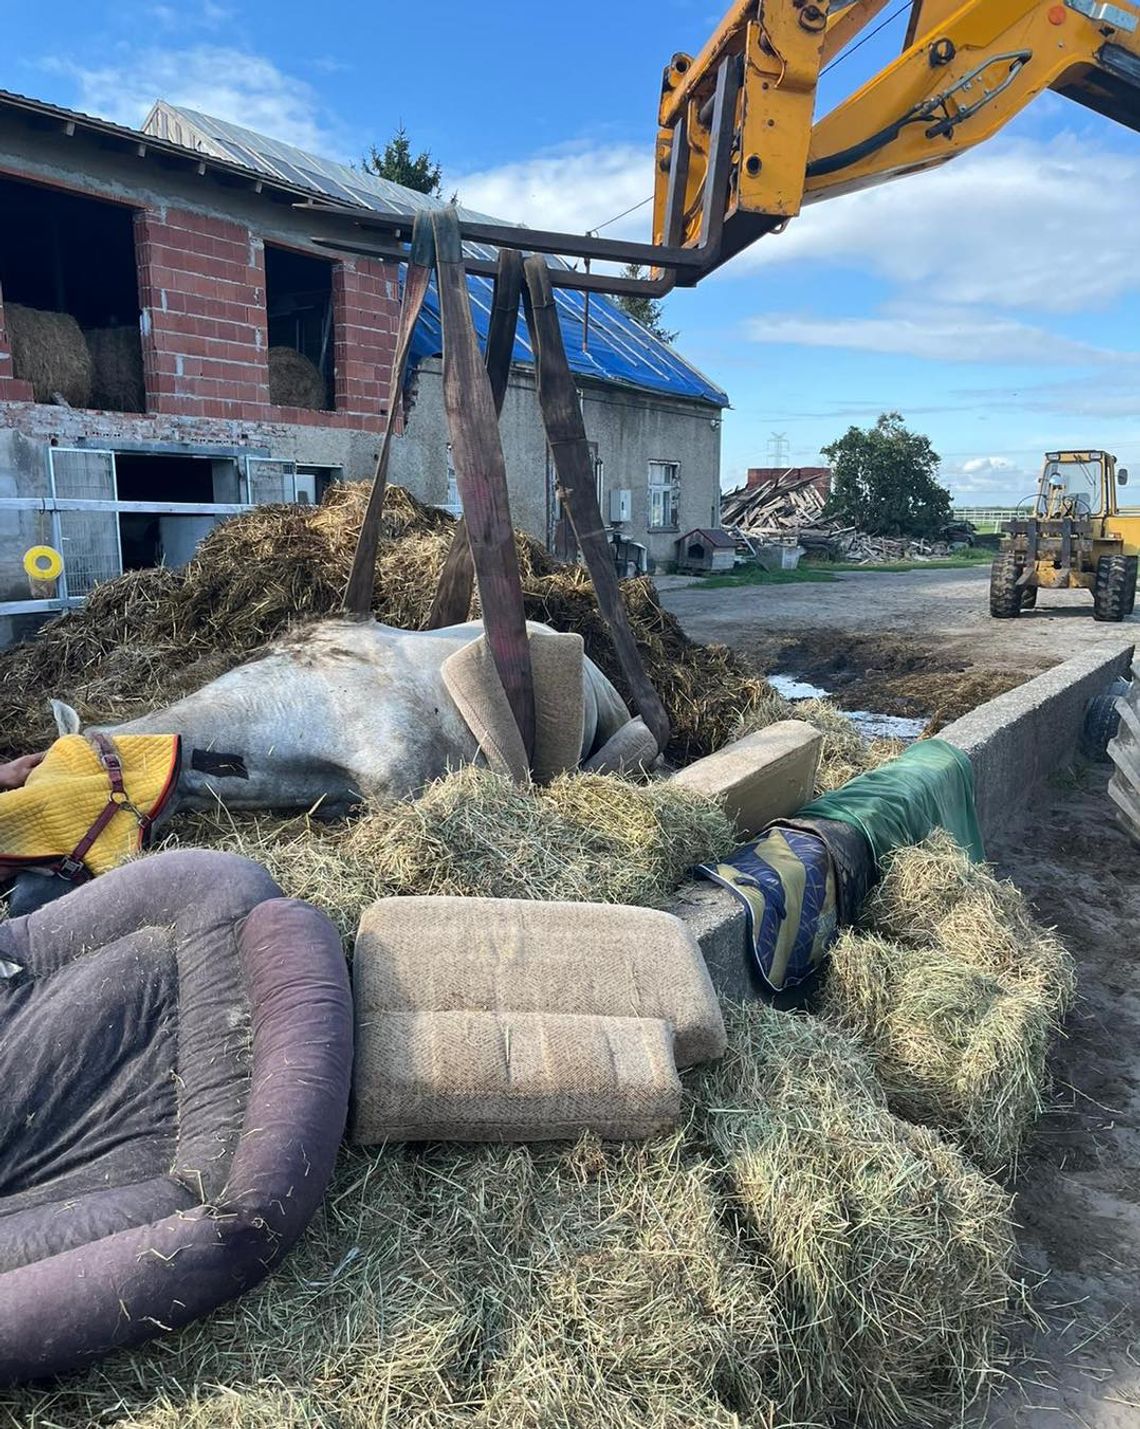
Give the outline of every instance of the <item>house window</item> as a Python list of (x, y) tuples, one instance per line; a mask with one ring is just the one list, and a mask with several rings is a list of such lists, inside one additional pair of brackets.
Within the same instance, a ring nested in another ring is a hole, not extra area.
[(335, 339), (332, 288), (332, 262), (265, 244), (265, 285), (267, 316), (270, 400), (273, 405), (314, 410), (333, 409)]
[(142, 412), (145, 406), (133, 208), (31, 183), (0, 177), (0, 280), (15, 377), (32, 383), (35, 401), (88, 409)]
[(678, 525), (679, 464), (675, 462), (651, 461), (649, 465), (648, 491), (649, 499), (649, 529), (676, 530)]

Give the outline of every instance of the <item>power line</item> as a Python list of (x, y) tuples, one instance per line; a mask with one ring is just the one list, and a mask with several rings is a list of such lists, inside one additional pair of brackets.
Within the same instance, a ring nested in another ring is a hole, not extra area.
[(821, 71), (821, 77), (826, 74), (843, 60), (849, 57), (882, 30), (895, 19), (911, 8), (911, 0), (903, 0), (905, 2), (855, 43), (845, 49)]
[(653, 201), (654, 195), (650, 194), (646, 198), (610, 219), (587, 231), (587, 236), (595, 236), (600, 233), (602, 229), (609, 227), (623, 218), (637, 211)]

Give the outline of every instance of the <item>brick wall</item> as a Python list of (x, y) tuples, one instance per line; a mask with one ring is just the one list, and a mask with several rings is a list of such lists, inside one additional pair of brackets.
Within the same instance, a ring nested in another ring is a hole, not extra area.
[[(335, 412), (271, 406), (269, 398), (263, 240), (242, 223), (177, 208), (138, 211), (135, 222), (143, 358), (148, 415), (252, 423), (279, 423), (377, 432), (386, 422), (398, 308), (396, 268), (359, 258), (333, 263)], [(14, 378), (0, 298), (0, 402), (32, 402), (32, 386)]]
[(263, 241), (241, 224), (176, 208), (161, 213), (141, 212), (135, 222), (148, 410), (161, 414), (245, 421), (280, 421), (379, 431), (386, 417), (398, 306), (395, 270), (367, 259), (349, 259), (333, 266), (335, 354), (335, 412), (273, 407), (269, 401)]

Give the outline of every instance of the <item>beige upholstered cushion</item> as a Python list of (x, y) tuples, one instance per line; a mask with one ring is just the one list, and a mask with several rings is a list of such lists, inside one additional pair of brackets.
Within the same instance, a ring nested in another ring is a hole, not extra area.
[(350, 1136), (358, 1144), (371, 1145), (387, 1140), (527, 1141), (574, 1138), (587, 1129), (609, 1139), (644, 1138), (673, 1124), (680, 1114), (681, 1088), (673, 1060), (671, 1028), (659, 1020), (510, 1012), (381, 1012), (364, 1015), (357, 1032), (358, 1045)]
[(541, 1012), (664, 1021), (672, 1030), (674, 1059), (681, 1068), (722, 1055), (726, 1036), (720, 1008), (698, 945), (681, 920), (668, 913), (627, 906), (452, 897), (387, 898), (374, 904), (362, 915), (354, 958), (354, 989), (358, 1024), (364, 1028), (375, 1013), (394, 1011), (466, 1011)]
[[(581, 635), (529, 628), (529, 638), (535, 705), (535, 741), (533, 773), (537, 782), (547, 782), (557, 774), (577, 767), (581, 758), (584, 717), (584, 647)], [(485, 636), (450, 655), (441, 668), (446, 687), (476, 739), (490, 767), (520, 783), (528, 782), (529, 774), (525, 749)]]
[(789, 817), (812, 798), (823, 737), (813, 726), (800, 720), (780, 721), (729, 744), (675, 773), (672, 781), (719, 802), (732, 820), (741, 839), (757, 836), (773, 819)]

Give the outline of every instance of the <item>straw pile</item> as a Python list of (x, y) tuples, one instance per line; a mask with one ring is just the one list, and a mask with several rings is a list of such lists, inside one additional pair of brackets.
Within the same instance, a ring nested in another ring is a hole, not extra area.
[(871, 1054), (892, 1110), (908, 1120), (945, 1131), (980, 1165), (994, 1172), (1009, 1167), (1043, 1108), (1047, 1082), (1046, 1057), (1060, 1017), (1073, 995), (1072, 960), (1053, 934), (1034, 924), (1018, 891), (975, 864), (946, 834), (939, 832), (917, 847), (899, 850), (887, 861), (884, 878), (864, 909), (872, 933), (845, 932), (835, 946), (823, 994), (823, 1013), (854, 1033)]
[(274, 405), (322, 411), (328, 404), (328, 394), (325, 379), (314, 363), (302, 353), (288, 346), (272, 346), (267, 351), (270, 402)]
[(714, 1074), (692, 1078), (693, 1115), (679, 1133), (641, 1145), (389, 1148), (370, 1153), (344, 1152), (325, 1207), (295, 1253), (266, 1286), (151, 1350), (118, 1355), (83, 1376), (0, 1396), (0, 1418), (72, 1428), (114, 1423), (121, 1429), (368, 1429), (380, 1424), (418, 1429), (772, 1429), (775, 1424), (850, 1422), (864, 1429), (956, 1424), (995, 1361), (995, 1328), (1007, 1300), (1010, 1235), (1007, 1199), (947, 1146), (890, 1118), (855, 1047), (817, 1022), (757, 1007), (735, 1017), (729, 1057)]
[[(51, 737), (47, 700), (58, 695), (73, 704), (85, 720), (118, 721), (160, 706), (240, 662), (296, 624), (339, 611), (369, 489), (364, 483), (333, 486), (320, 506), (265, 506), (215, 527), (185, 569), (132, 572), (97, 588), (85, 608), (61, 616), (43, 627), (35, 639), (0, 654), (0, 745), (16, 754)], [(769, 687), (722, 647), (696, 645), (659, 605), (651, 581), (627, 581), (622, 590), (648, 670), (669, 711), (674, 733), (669, 753), (674, 762), (686, 762), (725, 743), (739, 719), (772, 694)], [(455, 525), (447, 514), (423, 506), (399, 488), (389, 488), (384, 512), (385, 536), (378, 555), (374, 613), (383, 622), (411, 630), (423, 626)], [(615, 652), (584, 570), (559, 564), (531, 538), (517, 534), (528, 617), (583, 634), (588, 653), (629, 698)]]
[(289, 895), (304, 898), (325, 909), (351, 943), (362, 910), (379, 897), (399, 895), (457, 895), (623, 903), (654, 907), (666, 906), (693, 863), (725, 856), (737, 840), (719, 805), (663, 780), (642, 787), (609, 775), (563, 775), (544, 788), (523, 789), (485, 769), (469, 765), (429, 786), (418, 799), (376, 805), (347, 825), (333, 826), (262, 816), (234, 818), (222, 812), (177, 820), (168, 839), (170, 845), (218, 847), (260, 861)]
[(90, 405), (93, 375), (93, 363), (83, 332), (71, 314), (35, 309), (7, 302), (4, 311), (15, 377), (32, 383), (36, 403), (52, 403), (58, 397), (72, 407), (85, 408)]
[(87, 329), (85, 334), (93, 365), (91, 405), (98, 409), (131, 412), (145, 412), (144, 370), (139, 330), (132, 325), (105, 328)]

